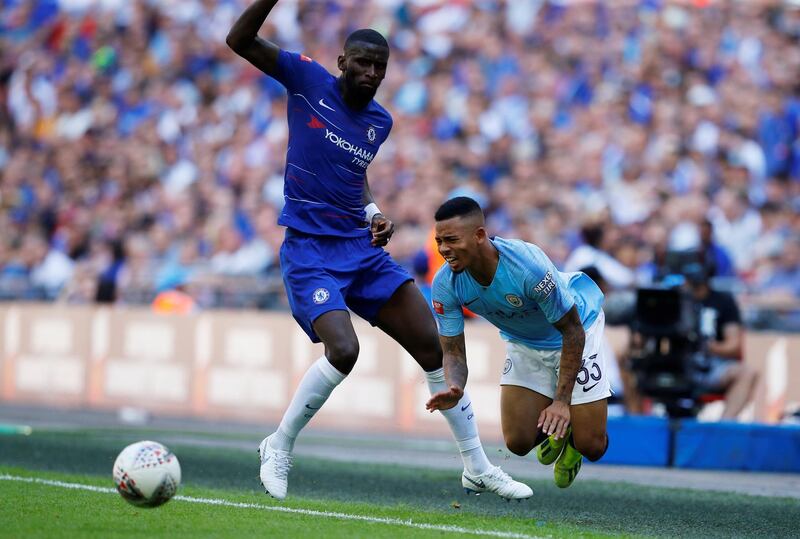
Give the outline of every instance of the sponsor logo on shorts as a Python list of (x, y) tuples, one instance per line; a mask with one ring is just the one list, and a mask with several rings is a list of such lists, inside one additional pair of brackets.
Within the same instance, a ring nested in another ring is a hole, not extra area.
[(505, 297), (506, 301), (511, 305), (518, 308), (522, 306), (523, 302), (521, 298), (513, 294), (507, 294)]
[(583, 392), (587, 392), (591, 390), (599, 384), (599, 382), (596, 382), (596, 383), (588, 387), (584, 387), (582, 388)]
[(509, 373), (512, 368), (513, 364), (511, 358), (506, 358), (504, 365), (503, 372), (504, 375)]
[(319, 288), (314, 291), (313, 296), (313, 300), (315, 304), (322, 304), (326, 302), (330, 297), (329, 291), (325, 288)]
[(536, 293), (546, 297), (555, 289), (556, 285), (555, 281), (551, 272), (549, 270), (544, 277), (534, 288), (534, 290)]
[(437, 301), (432, 301), (432, 303), (434, 310), (437, 314), (443, 315), (444, 313), (444, 308), (442, 303)]

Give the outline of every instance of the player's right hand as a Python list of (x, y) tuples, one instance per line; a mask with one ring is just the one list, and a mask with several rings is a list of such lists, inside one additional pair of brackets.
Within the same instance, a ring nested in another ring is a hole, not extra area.
[(566, 436), (567, 429), (570, 423), (570, 411), (569, 404), (556, 400), (554, 400), (550, 405), (541, 412), (538, 421), (537, 427), (543, 431), (547, 436), (552, 435), (557, 440)]
[(374, 216), (371, 223), (371, 230), (372, 236), (371, 245), (382, 247), (388, 244), (394, 231), (394, 223), (383, 215), (379, 213)]
[(446, 410), (455, 407), (463, 396), (464, 392), (463, 389), (455, 385), (450, 386), (449, 390), (440, 392), (433, 395), (426, 404), (426, 408), (429, 412), (433, 412), (437, 410)]

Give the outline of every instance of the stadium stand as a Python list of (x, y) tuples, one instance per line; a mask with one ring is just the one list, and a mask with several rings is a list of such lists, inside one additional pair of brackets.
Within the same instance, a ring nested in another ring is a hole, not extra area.
[[(540, 0), (327, 2), (285, 0), (278, 8), (276, 39), (334, 69), (341, 37), (357, 26), (372, 26), (388, 34), (392, 47), (390, 69), (380, 97), (396, 118), (394, 132), (370, 171), (375, 197), (400, 226), (389, 250), (408, 265), (425, 243), (435, 207), (448, 195), (469, 193), (483, 202), (495, 233), (537, 242), (560, 264), (580, 243), (580, 227), (589, 220), (604, 227), (603, 249), (646, 282), (659, 249), (699, 247), (701, 221), (710, 220), (716, 245), (732, 263), (728, 277), (738, 291), (764, 298), (800, 297), (800, 72), (800, 9), (793, 3), (636, 2), (567, 4)], [(4, 0), (0, 60), (0, 191), (4, 236), (0, 242), (0, 297), (89, 303), (98, 298), (98, 283), (114, 283), (112, 300), (147, 304), (177, 273), (192, 282), (200, 306), (277, 306), (282, 300), (274, 266), (282, 232), (274, 222), (280, 207), (286, 133), (284, 94), (274, 82), (236, 60), (224, 44), (225, 33), (246, 1)]]

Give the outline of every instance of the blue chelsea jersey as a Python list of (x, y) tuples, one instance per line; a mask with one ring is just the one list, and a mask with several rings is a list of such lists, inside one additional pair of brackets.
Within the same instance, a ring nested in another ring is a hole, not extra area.
[(537, 349), (559, 349), (562, 343), (561, 334), (553, 325), (575, 305), (584, 328), (588, 329), (600, 313), (604, 297), (598, 286), (586, 275), (580, 272), (560, 273), (546, 254), (538, 246), (518, 240), (509, 240), (497, 237), (491, 241), (499, 253), (499, 262), (492, 282), (484, 288), (466, 271), (454, 274), (447, 264), (443, 265), (434, 278), (432, 289), (432, 300), (440, 334), (444, 336), (456, 336), (464, 332), (463, 305), (499, 328), (502, 339), (521, 343)]
[(364, 234), (367, 229), (363, 201), (364, 182), (367, 168), (388, 136), (392, 126), (392, 119), (389, 113), (373, 99), (363, 110), (355, 111), (346, 106), (339, 92), (337, 78), (307, 56), (280, 50), (276, 79), (286, 87), (288, 94), (287, 110), (289, 131), (284, 186), (285, 204), (277, 223), (308, 234), (344, 237), (356, 237)]

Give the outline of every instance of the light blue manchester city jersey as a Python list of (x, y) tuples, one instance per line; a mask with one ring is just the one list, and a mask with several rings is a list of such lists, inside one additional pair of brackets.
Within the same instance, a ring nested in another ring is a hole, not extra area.
[(588, 329), (595, 320), (602, 308), (603, 294), (594, 282), (582, 272), (560, 273), (546, 254), (538, 246), (518, 240), (510, 240), (497, 237), (491, 241), (499, 252), (499, 261), (493, 281), (486, 288), (480, 284), (466, 271), (454, 274), (446, 262), (435, 276), (432, 288), (432, 300), (440, 334), (444, 336), (456, 336), (464, 332), (462, 305), (499, 328), (502, 339), (521, 343), (537, 349), (559, 349), (562, 343), (561, 334), (552, 324), (560, 319), (575, 305), (584, 328)]

